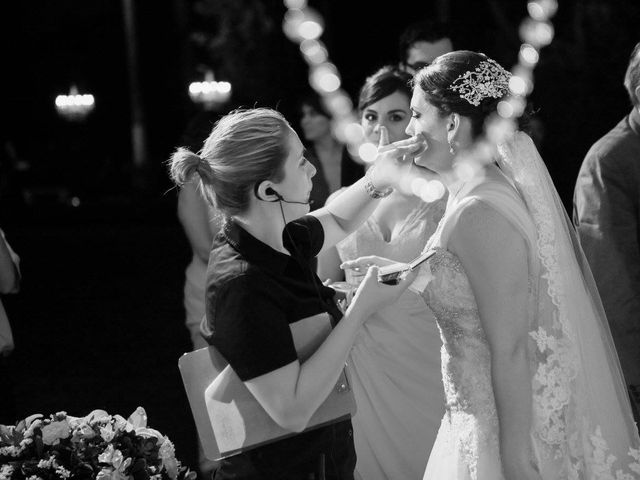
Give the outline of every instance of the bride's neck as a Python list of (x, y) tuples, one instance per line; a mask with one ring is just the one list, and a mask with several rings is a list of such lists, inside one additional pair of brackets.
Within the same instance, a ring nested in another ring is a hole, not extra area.
[(496, 179), (500, 174), (499, 169), (494, 162), (486, 164), (474, 170), (470, 170), (464, 175), (460, 175), (452, 171), (449, 175), (443, 177), (443, 179), (451, 197), (459, 197), (469, 191), (476, 186), (492, 179)]

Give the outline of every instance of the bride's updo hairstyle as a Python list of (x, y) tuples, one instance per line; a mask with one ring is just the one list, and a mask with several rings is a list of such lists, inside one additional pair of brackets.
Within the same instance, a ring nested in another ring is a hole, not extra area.
[(432, 63), (415, 74), (413, 81), (414, 88), (419, 87), (425, 95), (425, 99), (437, 108), (443, 116), (454, 112), (470, 119), (472, 124), (472, 133), (475, 139), (482, 134), (485, 121), (492, 114), (496, 112), (498, 102), (508, 94), (508, 82), (511, 74), (503, 69), (498, 63), (481, 53), (464, 50), (460, 50), (444, 54), (436, 58)]
[(223, 117), (217, 122), (200, 153), (196, 154), (185, 148), (178, 148), (169, 161), (171, 178), (179, 187), (194, 179), (207, 200), (226, 217), (245, 212), (249, 205), (249, 195), (253, 195), (255, 185), (265, 180), (281, 181), (284, 175), (283, 165), (288, 155), (288, 136), (291, 126), (279, 112), (266, 108), (236, 110)]

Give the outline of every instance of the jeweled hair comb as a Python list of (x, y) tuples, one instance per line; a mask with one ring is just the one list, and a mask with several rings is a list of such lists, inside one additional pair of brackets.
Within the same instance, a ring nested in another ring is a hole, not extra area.
[(493, 59), (483, 60), (473, 71), (468, 71), (456, 78), (449, 87), (452, 90), (458, 92), (460, 97), (464, 99), (474, 106), (479, 106), (482, 100), (486, 98), (500, 98), (510, 91), (508, 86), (511, 73), (507, 71)]

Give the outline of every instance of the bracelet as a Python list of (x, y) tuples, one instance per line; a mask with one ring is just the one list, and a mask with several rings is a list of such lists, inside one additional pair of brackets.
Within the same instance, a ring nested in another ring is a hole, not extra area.
[(393, 192), (393, 188), (388, 186), (385, 190), (380, 190), (376, 189), (372, 182), (371, 178), (369, 173), (371, 169), (368, 169), (364, 176), (365, 181), (364, 186), (365, 190), (370, 197), (374, 199), (378, 199), (387, 197), (389, 195)]

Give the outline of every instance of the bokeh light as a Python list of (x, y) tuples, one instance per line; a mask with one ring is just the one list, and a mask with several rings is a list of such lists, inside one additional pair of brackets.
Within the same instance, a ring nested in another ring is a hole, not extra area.
[(554, 31), (553, 27), (549, 22), (539, 21), (529, 18), (524, 20), (519, 30), (521, 39), (527, 43), (537, 48), (543, 47), (551, 43), (554, 36)]
[[(459, 180), (463, 182), (467, 182), (475, 177), (480, 167), (480, 162), (477, 161), (476, 156), (482, 158), (485, 156), (481, 155), (476, 155), (482, 152), (475, 151), (473, 157), (471, 156), (463, 160), (458, 161), (454, 166), (454, 170)], [(480, 148), (480, 145), (476, 146)]]
[(513, 75), (509, 80), (509, 88), (511, 93), (515, 95), (523, 95), (527, 93), (527, 83), (521, 76)]
[(307, 0), (284, 0), (284, 4), (286, 8), (291, 9), (301, 9), (306, 7), (307, 5)]
[(210, 69), (205, 74), (205, 80), (201, 82), (193, 82), (189, 85), (188, 89), (190, 97), (194, 102), (204, 104), (223, 104), (228, 101), (231, 95), (231, 83), (224, 81), (216, 81), (213, 73)]
[(412, 180), (411, 179), (410, 189), (413, 194), (419, 197), (422, 191), (427, 185), (428, 181), (423, 178), (419, 177)]
[(358, 155), (364, 162), (369, 163), (374, 162), (377, 155), (377, 147), (374, 143), (366, 142), (360, 145), (358, 149)]
[(521, 62), (527, 65), (531, 66), (535, 66), (539, 60), (539, 52), (531, 45), (525, 43), (521, 46), (519, 54), (519, 58)]
[(331, 94), (327, 94), (324, 98), (324, 106), (335, 115), (341, 118), (351, 115), (353, 108), (353, 104), (346, 92), (339, 90)]
[[(366, 141), (349, 95), (341, 89), (341, 79), (337, 68), (330, 62), (327, 49), (319, 38), (324, 30), (323, 18), (314, 10), (308, 7), (306, 0), (284, 0), (287, 10), (283, 22), (283, 31), (293, 41), (299, 43), (300, 51), (310, 68), (309, 81), (311, 86), (321, 97), (325, 106), (332, 116), (332, 128), (336, 138), (345, 143), (350, 154), (366, 163), (374, 162), (377, 155), (377, 145)], [(526, 4), (529, 16), (520, 23), (519, 34), (523, 42), (518, 53), (518, 63), (512, 68), (512, 76), (509, 82), (509, 94), (497, 104), (497, 113), (488, 120), (485, 126), (486, 139), (478, 142), (467, 152), (467, 162), (459, 156), (456, 171), (459, 179), (468, 179), (477, 174), (477, 169), (485, 162), (491, 161), (495, 154), (495, 144), (502, 142), (517, 129), (517, 119), (524, 113), (527, 97), (533, 89), (533, 69), (540, 60), (539, 50), (553, 41), (554, 30), (549, 20), (557, 11), (557, 0), (531, 0)], [(426, 202), (436, 201), (446, 194), (446, 187), (439, 181), (407, 176), (400, 186), (406, 193), (413, 193)]]
[(317, 21), (311, 20), (304, 20), (298, 27), (298, 32), (301, 37), (307, 40), (314, 40), (320, 37), (323, 31), (323, 27)]
[(333, 64), (326, 62), (313, 68), (310, 75), (310, 82), (314, 89), (322, 93), (329, 93), (334, 92), (340, 88), (341, 82), (336, 68)]
[(434, 202), (440, 199), (445, 195), (446, 191), (446, 187), (440, 181), (436, 180), (428, 181), (424, 188), (420, 191), (419, 197), (425, 202), (429, 203)]
[(302, 10), (303, 9), (293, 8), (287, 11), (284, 16), (283, 21), (283, 31), (288, 38), (293, 41), (297, 42), (302, 40), (299, 35), (298, 27), (305, 20), (305, 16)]
[(72, 85), (68, 95), (57, 95), (54, 102), (58, 113), (69, 120), (83, 120), (95, 107), (95, 97), (91, 94), (80, 94), (76, 86)]
[(361, 143), (364, 139), (364, 131), (362, 127), (359, 123), (348, 123), (344, 129), (344, 136), (349, 143)]
[(494, 144), (498, 144), (502, 143), (516, 131), (517, 125), (514, 119), (497, 117), (490, 122), (488, 124), (485, 131), (487, 139)]
[(497, 112), (500, 117), (505, 118), (511, 118), (515, 115), (515, 110), (509, 101), (505, 100), (501, 100), (497, 106)]
[(319, 41), (315, 40), (303, 40), (300, 45), (300, 49), (304, 56), (307, 61), (313, 64), (320, 64), (327, 61), (328, 57), (328, 53), (326, 49)]
[(527, 10), (530, 16), (535, 20), (542, 21), (546, 21), (550, 18), (556, 13), (558, 6), (557, 0), (532, 0), (527, 3)]

